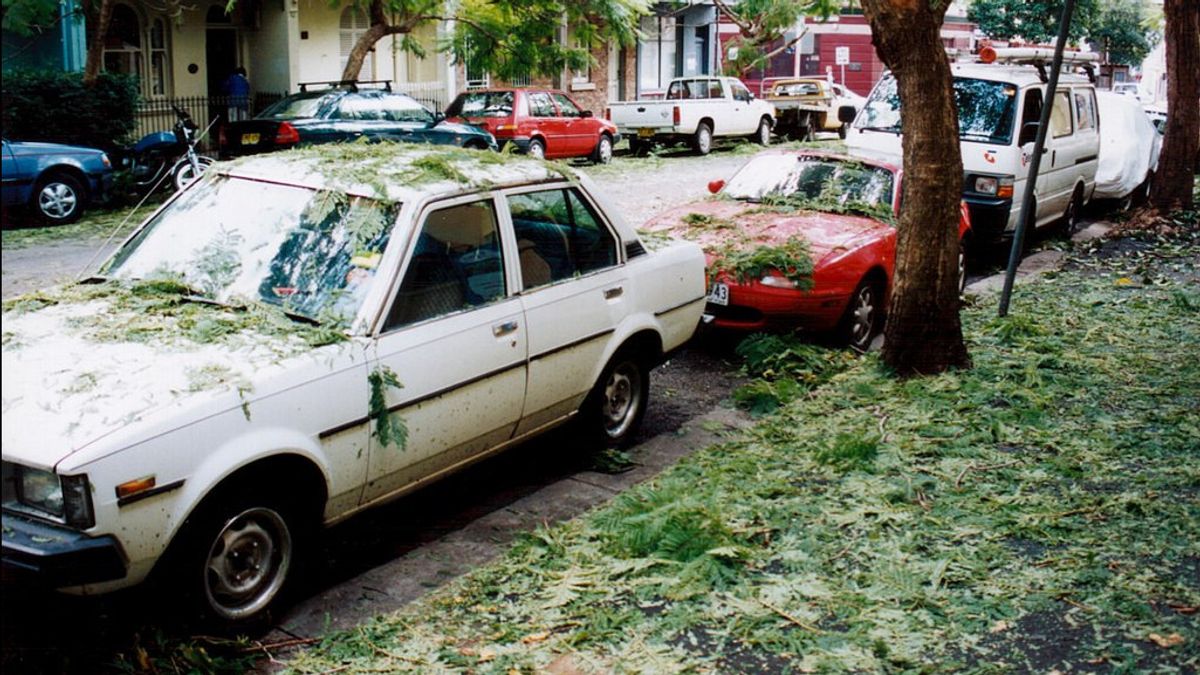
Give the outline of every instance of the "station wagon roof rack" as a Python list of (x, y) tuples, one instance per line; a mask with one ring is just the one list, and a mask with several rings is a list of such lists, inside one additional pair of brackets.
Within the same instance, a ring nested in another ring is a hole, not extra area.
[(299, 83), (300, 93), (306, 93), (309, 87), (318, 86), (322, 86), (330, 88), (343, 88), (353, 91), (358, 91), (360, 85), (382, 85), (387, 92), (392, 92), (391, 80), (372, 80), (368, 81), (356, 80), (338, 80), (336, 81), (325, 81), (303, 82)]
[[(994, 48), (989, 46), (982, 49), (978, 54), (979, 62), (986, 64), (995, 63), (1017, 65), (1031, 65), (1035, 67), (1042, 82), (1048, 82), (1046, 67), (1053, 61), (1055, 49), (1048, 47)], [(1095, 67), (1099, 60), (1099, 55), (1093, 52), (1073, 50), (1064, 50), (1062, 57), (1063, 68), (1082, 68), (1091, 82), (1095, 84)]]

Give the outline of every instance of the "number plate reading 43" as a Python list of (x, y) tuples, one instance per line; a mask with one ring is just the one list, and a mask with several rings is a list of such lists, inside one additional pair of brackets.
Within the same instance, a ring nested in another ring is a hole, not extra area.
[(722, 283), (717, 283), (713, 285), (707, 300), (710, 303), (715, 305), (726, 306), (729, 304), (729, 290), (727, 285)]

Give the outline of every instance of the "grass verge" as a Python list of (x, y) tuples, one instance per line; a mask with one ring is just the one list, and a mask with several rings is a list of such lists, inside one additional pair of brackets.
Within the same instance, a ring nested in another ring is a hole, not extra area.
[(91, 210), (86, 212), (79, 221), (68, 225), (40, 226), (33, 222), (23, 223), (18, 227), (9, 228), (7, 221), (5, 228), (0, 231), (0, 246), (7, 249), (17, 249), (56, 244), (62, 242), (76, 243), (95, 240), (97, 244), (112, 235), (114, 242), (119, 243), (161, 204), (155, 200), (135, 210), (131, 207), (119, 207)]

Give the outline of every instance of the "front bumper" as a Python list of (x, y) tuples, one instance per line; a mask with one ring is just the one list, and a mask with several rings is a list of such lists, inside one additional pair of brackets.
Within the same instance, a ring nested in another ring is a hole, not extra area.
[(964, 194), (963, 199), (967, 204), (969, 211), (972, 235), (977, 243), (995, 243), (1012, 236), (1011, 232), (1007, 232), (1008, 225), (1013, 207), (1013, 200), (1009, 198), (1001, 198)]
[(26, 580), (56, 588), (108, 581), (123, 578), (127, 573), (125, 557), (116, 539), (110, 535), (92, 537), (66, 527), (42, 522), (6, 511), (2, 518), (3, 527), (1, 564), (5, 581)]

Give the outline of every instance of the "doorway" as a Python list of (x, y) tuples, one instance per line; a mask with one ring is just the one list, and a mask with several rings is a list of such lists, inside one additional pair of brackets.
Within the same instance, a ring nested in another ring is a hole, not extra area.
[(208, 93), (210, 97), (224, 94), (222, 87), (224, 82), (239, 64), (237, 31), (233, 28), (211, 28), (206, 29), (206, 69)]

